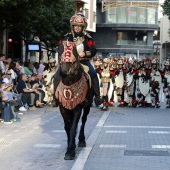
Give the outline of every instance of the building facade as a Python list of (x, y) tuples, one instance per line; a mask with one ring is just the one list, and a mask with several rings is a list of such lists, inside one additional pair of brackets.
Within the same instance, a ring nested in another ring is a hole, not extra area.
[(145, 56), (144, 57), (153, 55), (153, 35), (155, 30), (158, 30), (158, 12), (159, 0), (151, 0), (147, 1), (147, 0), (143, 1), (139, 0), (120, 0), (116, 1), (112, 0), (97, 0), (97, 10), (96, 31), (93, 35), (94, 39), (95, 39), (98, 51), (98, 55), (102, 55), (103, 57), (114, 56), (118, 57), (119, 56), (134, 57), (136, 58)]

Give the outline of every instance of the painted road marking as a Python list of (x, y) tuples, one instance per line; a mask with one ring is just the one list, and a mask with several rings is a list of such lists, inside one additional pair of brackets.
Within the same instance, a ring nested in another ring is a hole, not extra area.
[(91, 145), (84, 148), (80, 151), (80, 153), (77, 158), (72, 168), (70, 169), (73, 170), (83, 170), (85, 163), (86, 162), (89, 155), (96, 141), (96, 140), (100, 133), (105, 122), (108, 117), (111, 110), (104, 112), (103, 113), (103, 114), (96, 126), (95, 128), (87, 140), (87, 143)]
[(108, 125), (102, 127), (109, 128), (149, 128), (162, 129), (170, 129), (170, 127), (168, 126), (106, 126)]
[(151, 145), (153, 149), (170, 149), (170, 145)]
[(35, 145), (34, 146), (34, 147), (47, 148), (58, 148), (62, 146), (58, 144), (37, 144)]
[(101, 143), (100, 148), (126, 148), (126, 145), (102, 145)]
[(66, 131), (64, 130), (54, 130), (51, 132), (60, 133), (64, 133)]
[(170, 132), (168, 131), (148, 131), (149, 134), (170, 134)]
[(107, 129), (106, 133), (127, 133), (127, 131), (108, 131)]

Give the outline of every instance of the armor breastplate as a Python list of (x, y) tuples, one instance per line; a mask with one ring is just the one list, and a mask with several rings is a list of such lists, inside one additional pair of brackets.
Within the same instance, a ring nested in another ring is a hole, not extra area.
[(101, 82), (106, 83), (106, 82), (110, 82), (110, 74), (108, 66), (106, 69), (104, 68), (102, 73), (101, 75), (102, 79), (101, 77)]
[(77, 37), (76, 43), (77, 47), (78, 54), (80, 52), (84, 52), (84, 47), (83, 40), (84, 42), (84, 37)]

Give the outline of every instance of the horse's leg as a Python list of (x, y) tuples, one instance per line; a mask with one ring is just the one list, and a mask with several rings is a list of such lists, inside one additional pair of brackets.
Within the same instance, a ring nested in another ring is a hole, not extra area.
[(72, 124), (72, 112), (63, 108), (62, 106), (58, 107), (60, 108), (60, 112), (63, 118), (64, 123), (64, 127), (67, 137), (67, 147), (68, 147), (70, 140), (70, 131)]
[(73, 112), (72, 110), (72, 119), (73, 117), (72, 121), (71, 126), (72, 124), (70, 131), (70, 136), (68, 145), (67, 152), (65, 154), (65, 158), (63, 159), (68, 160), (73, 160), (75, 157), (75, 140), (78, 123), (81, 115), (82, 108), (78, 107), (76, 109), (75, 108)]
[(82, 123), (79, 135), (79, 140), (78, 147), (86, 147), (85, 137), (84, 132), (85, 124), (87, 120), (87, 117), (90, 111), (91, 104), (91, 102), (88, 106), (83, 109), (84, 110), (82, 118)]

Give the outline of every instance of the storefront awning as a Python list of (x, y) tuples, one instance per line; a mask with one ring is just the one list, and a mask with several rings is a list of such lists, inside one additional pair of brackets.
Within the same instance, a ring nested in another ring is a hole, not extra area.
[(115, 1), (109, 0), (110, 1), (102, 0), (102, 12), (103, 12), (111, 8), (120, 7), (124, 7), (122, 6), (127, 7), (125, 6), (130, 7), (138, 7), (151, 8), (156, 10), (156, 11), (158, 10), (159, 2), (160, 1), (117, 1), (113, 0)]

